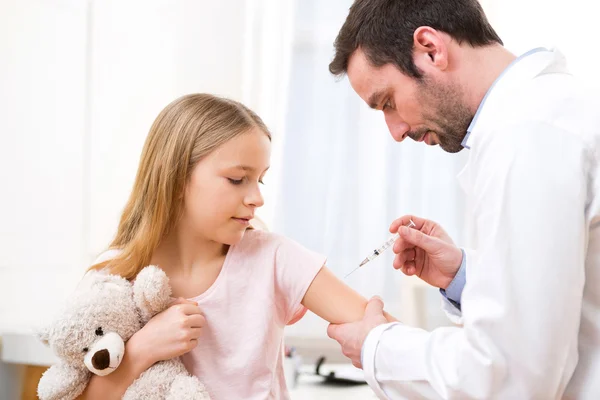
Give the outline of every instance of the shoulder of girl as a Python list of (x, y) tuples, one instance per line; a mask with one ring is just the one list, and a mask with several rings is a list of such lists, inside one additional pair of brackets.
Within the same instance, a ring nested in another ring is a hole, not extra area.
[(255, 248), (257, 246), (264, 248), (276, 248), (290, 241), (291, 240), (282, 235), (277, 233), (266, 231), (253, 229), (247, 231), (242, 240), (243, 247)]

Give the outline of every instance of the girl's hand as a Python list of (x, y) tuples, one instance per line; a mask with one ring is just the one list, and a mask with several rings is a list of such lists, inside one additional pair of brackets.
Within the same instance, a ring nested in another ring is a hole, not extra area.
[(137, 353), (146, 357), (149, 366), (157, 362), (181, 356), (195, 348), (202, 333), (206, 320), (196, 302), (180, 298), (172, 303), (169, 308), (153, 317), (141, 330), (135, 333), (131, 340), (135, 342)]

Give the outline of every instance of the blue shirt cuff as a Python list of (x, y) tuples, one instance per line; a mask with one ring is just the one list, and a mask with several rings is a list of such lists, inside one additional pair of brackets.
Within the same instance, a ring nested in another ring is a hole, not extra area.
[(464, 287), (466, 283), (466, 255), (463, 249), (461, 249), (462, 255), (462, 261), (460, 266), (454, 278), (446, 289), (440, 289), (440, 293), (451, 303), (460, 310), (461, 308), (461, 298)]

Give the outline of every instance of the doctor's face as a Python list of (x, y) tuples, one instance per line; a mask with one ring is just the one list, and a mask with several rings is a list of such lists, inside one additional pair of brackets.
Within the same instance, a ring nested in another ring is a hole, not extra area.
[(350, 58), (347, 71), (347, 75), (354, 90), (372, 108), (383, 111), (387, 126), (393, 138), (399, 143), (408, 137), (416, 141), (423, 142), (429, 145), (439, 145), (443, 150), (453, 153), (463, 150), (462, 143), (468, 127), (474, 116), (465, 103), (462, 91), (458, 84), (437, 81), (425, 75), (421, 81), (403, 74), (396, 66), (389, 64), (379, 67), (373, 67), (359, 48)]

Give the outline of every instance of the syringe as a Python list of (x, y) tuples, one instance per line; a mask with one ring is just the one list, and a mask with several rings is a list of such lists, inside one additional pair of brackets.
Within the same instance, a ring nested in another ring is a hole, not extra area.
[[(345, 278), (347, 277), (363, 266), (377, 257), (391, 246), (399, 237), (399, 233), (396, 233), (389, 238), (378, 248), (373, 251), (372, 254), (367, 257), (353, 270), (344, 277)], [(411, 219), (407, 227), (412, 228), (417, 225)]]

